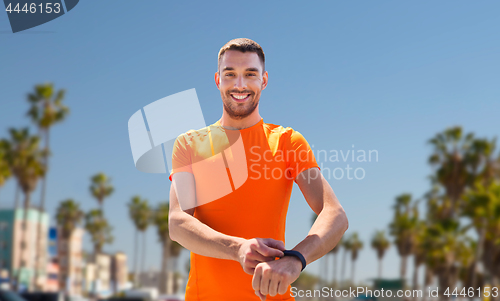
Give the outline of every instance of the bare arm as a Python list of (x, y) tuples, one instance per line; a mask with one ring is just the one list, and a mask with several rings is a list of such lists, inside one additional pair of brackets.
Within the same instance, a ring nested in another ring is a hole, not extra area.
[(187, 172), (181, 172), (173, 174), (170, 194), (169, 227), (169, 234), (171, 239), (179, 243), (189, 250), (197, 254), (209, 257), (239, 261), (246, 273), (253, 274), (253, 270), (258, 263), (272, 260), (276, 257), (282, 257), (283, 253), (279, 249), (284, 250), (284, 243), (267, 238), (265, 239), (256, 238), (248, 240), (243, 238), (227, 235), (219, 232), (211, 228), (194, 217), (194, 207), (186, 210), (182, 210), (180, 204), (195, 204), (196, 199), (195, 190), (195, 183), (193, 175)]
[(348, 228), (348, 221), (345, 213), (342, 207), (329, 184), (317, 168), (312, 168), (302, 172), (295, 180), (298, 185), (310, 207), (318, 216), (311, 228), (306, 238), (297, 245), (293, 250), (299, 251), (305, 258), (308, 264), (320, 258), (326, 254), (336, 246)]
[(182, 204), (194, 204), (195, 195), (194, 178), (192, 174), (185, 172), (173, 174), (170, 192), (169, 231), (171, 239), (178, 242), (186, 248), (195, 253), (206, 256), (224, 259), (237, 260), (237, 250), (244, 239), (232, 236), (226, 235), (214, 230), (201, 222), (193, 216), (195, 208), (188, 209), (184, 212), (181, 208), (178, 196), (182, 197)]
[[(322, 257), (337, 245), (344, 233), (348, 227), (348, 223), (346, 215), (343, 209), (330, 186), (317, 168), (311, 168), (300, 173), (295, 180), (301, 190), (309, 205), (318, 216), (305, 239), (292, 249), (298, 251), (304, 256), (307, 264), (308, 264)], [(302, 265), (300, 261), (294, 257), (285, 257), (273, 262), (268, 262), (260, 263), (256, 266), (254, 275), (252, 281), (252, 286), (261, 300), (265, 300), (267, 294), (274, 296), (278, 294), (285, 294), (289, 285), (299, 277)]]

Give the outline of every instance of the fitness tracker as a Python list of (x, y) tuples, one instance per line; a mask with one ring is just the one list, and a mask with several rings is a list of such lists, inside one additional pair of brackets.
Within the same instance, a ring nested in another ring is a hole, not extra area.
[(284, 252), (283, 250), (284, 256), (292, 256), (296, 257), (300, 260), (302, 264), (302, 267), (301, 272), (306, 266), (306, 261), (304, 257), (300, 252), (293, 250), (285, 250)]

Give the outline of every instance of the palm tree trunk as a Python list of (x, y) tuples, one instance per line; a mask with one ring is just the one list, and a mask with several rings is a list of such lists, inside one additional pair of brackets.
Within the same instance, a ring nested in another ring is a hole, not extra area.
[[(425, 269), (424, 286), (425, 288), (429, 288), (433, 281), (432, 281), (433, 276), (431, 268), (427, 265), (425, 265)], [(428, 294), (428, 291), (423, 293), (423, 299), (424, 301), (428, 300), (429, 292)]]
[[(470, 275), (471, 279), (470, 285), (474, 288), (474, 292), (475, 291), (476, 285), (476, 277), (477, 279), (476, 271), (478, 267), (479, 261), (481, 260), (482, 256), (485, 238), (486, 230), (486, 222), (485, 218), (482, 218), (482, 226), (479, 232), (479, 238), (474, 260), (473, 264), (473, 268)], [(470, 298), (473, 299), (473, 297)]]
[(138, 246), (139, 242), (138, 241), (138, 236), (139, 232), (137, 228), (136, 230), (134, 240), (134, 286), (137, 287), (138, 287), (138, 269)]
[(342, 259), (341, 274), (340, 285), (344, 285), (343, 284), (345, 277), (345, 271), (346, 255), (347, 251), (348, 250), (344, 249), (343, 260)]
[[(42, 231), (42, 216), (45, 211), (45, 205), (46, 187), (48, 170), (49, 160), (48, 154), (43, 158), (44, 160), (45, 173), (41, 180), (42, 181), (41, 186), (41, 194), (38, 223), (37, 226), (37, 233), (36, 240), (37, 242), (35, 250), (36, 254), (35, 255), (35, 272), (34, 283), (36, 288), (36, 281), (39, 276), (39, 268), (41, 257), (42, 250), (44, 250)], [(47, 129), (45, 132), (45, 148), (48, 152), (49, 146), (49, 132)]]
[(14, 207), (16, 210), (19, 206), (19, 200), (20, 190), (20, 186), (17, 182), (15, 193)]
[[(415, 262), (413, 276), (413, 288), (414, 290), (418, 290), (418, 270), (419, 268), (416, 257), (415, 260), (414, 258)], [(417, 297), (417, 296), (415, 296), (414, 298), (416, 301)]]
[(339, 252), (335, 252), (334, 254), (333, 263), (334, 261), (333, 268), (333, 284), (336, 288), (337, 284), (337, 253)]
[(355, 260), (352, 260), (351, 273), (351, 285), (354, 286), (355, 280)]
[[(67, 263), (64, 267), (63, 274), (64, 272), (64, 283), (63, 290), (66, 296), (69, 296), (68, 286), (69, 272), (69, 266)], [(68, 250), (68, 249), (71, 236), (70, 234), (68, 237), (64, 237), (64, 242), (66, 245), (66, 250)]]
[(406, 272), (407, 256), (408, 255), (404, 255), (402, 256), (401, 257), (401, 266), (400, 275), (401, 279), (405, 279)]
[(178, 289), (176, 273), (178, 270), (178, 263), (179, 255), (178, 255), (173, 258), (172, 279), (173, 283), (173, 289), (172, 293), (175, 294), (177, 293)]
[(30, 205), (30, 193), (26, 191), (25, 196), (24, 206), (23, 219), (21, 233), (21, 248), (17, 277), (16, 286), (16, 290), (19, 290), (20, 286), (21, 275), (21, 271), (26, 268), (26, 260), (24, 260), (25, 257), (29, 257), (30, 256), (26, 256), (27, 246), (26, 238), (27, 234), (28, 216), (28, 212)]
[[(324, 255), (324, 261), (325, 261), (323, 269), (323, 277), (324, 275), (323, 282), (323, 287), (327, 286), (328, 284), (328, 257), (329, 253), (328, 253)], [(323, 297), (322, 300), (326, 300), (326, 297)]]
[(161, 268), (160, 283), (159, 287), (160, 289), (160, 293), (165, 294), (169, 294), (168, 288), (168, 271), (168, 263), (170, 256), (171, 240), (167, 237), (163, 239), (163, 243), (162, 257)]
[[(499, 278), (495, 275), (493, 275), (490, 287), (494, 287), (498, 288), (500, 287), (500, 283)], [(491, 299), (492, 301), (496, 301), (500, 299), (500, 294), (496, 294), (496, 296), (491, 295)]]
[(378, 278), (381, 279), (382, 277), (382, 258), (379, 258), (379, 262), (378, 273)]
[(141, 271), (145, 271), (145, 267), (146, 249), (146, 231), (143, 231), (142, 237), (143, 239), (142, 250), (141, 267)]

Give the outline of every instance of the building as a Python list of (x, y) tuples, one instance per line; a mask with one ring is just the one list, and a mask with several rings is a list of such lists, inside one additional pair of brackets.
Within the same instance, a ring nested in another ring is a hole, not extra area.
[(69, 296), (82, 296), (83, 272), (83, 252), (82, 243), (84, 231), (80, 228), (76, 228), (68, 239), (62, 237), (62, 231), (57, 231), (57, 259), (59, 266), (59, 286), (62, 290), (64, 289)]
[(57, 228), (53, 227), (50, 227), (48, 233), (48, 257), (46, 282), (45, 291), (52, 292), (59, 292), (59, 282), (60, 284), (59, 275), (59, 266), (57, 254), (58, 250), (57, 249)]
[(47, 273), (46, 280), (45, 291), (50, 292), (58, 292), (60, 291), (59, 286), (60, 281), (59, 280), (59, 265), (57, 259), (58, 258), (53, 258), (51, 259), (50, 259), (47, 265)]
[(111, 257), (109, 254), (101, 253), (96, 254), (92, 254), (87, 257), (87, 261), (85, 265), (84, 276), (85, 289), (92, 295), (98, 297), (105, 298), (112, 295), (111, 276)]
[(129, 288), (130, 284), (128, 280), (127, 258), (126, 253), (118, 252), (111, 256), (111, 281), (113, 289), (115, 293)]
[(49, 228), (48, 247), (48, 255), (49, 259), (57, 258), (58, 254), (57, 242), (58, 238), (58, 232), (56, 227), (51, 227)]
[[(12, 280), (20, 276), (20, 288), (28, 288), (32, 289), (35, 286), (43, 290), (46, 283), (47, 249), (48, 226), (49, 220), (48, 214), (32, 207), (27, 210), (27, 227), (23, 234), (24, 209), (4, 209), (0, 210), (0, 270), (7, 270)], [(36, 254), (38, 239), (38, 226), (41, 222), (41, 244), (38, 262), (36, 262)], [(34, 279), (36, 273), (38, 276), (35, 282)], [(25, 243), (23, 248), (23, 239)]]
[[(160, 282), (162, 278), (161, 271), (151, 269), (151, 270), (138, 273), (138, 283), (141, 288), (155, 288), (161, 291)], [(168, 280), (166, 286), (167, 294), (172, 294), (186, 291), (184, 290), (187, 283), (187, 278), (180, 274), (170, 270), (168, 273)]]
[(111, 255), (100, 253), (94, 256), (94, 262), (96, 265), (96, 272), (95, 276), (96, 284), (96, 290), (101, 294), (99, 295), (105, 296), (112, 293), (111, 282)]

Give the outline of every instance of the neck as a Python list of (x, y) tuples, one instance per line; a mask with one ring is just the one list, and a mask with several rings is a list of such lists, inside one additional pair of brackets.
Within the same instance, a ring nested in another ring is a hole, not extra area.
[(261, 117), (258, 111), (258, 106), (253, 113), (246, 117), (242, 119), (234, 119), (229, 116), (229, 115), (224, 109), (223, 112), (222, 116), (220, 120), (220, 125), (224, 127), (225, 128), (232, 130), (239, 130), (243, 129), (248, 128), (258, 123), (261, 119)]

